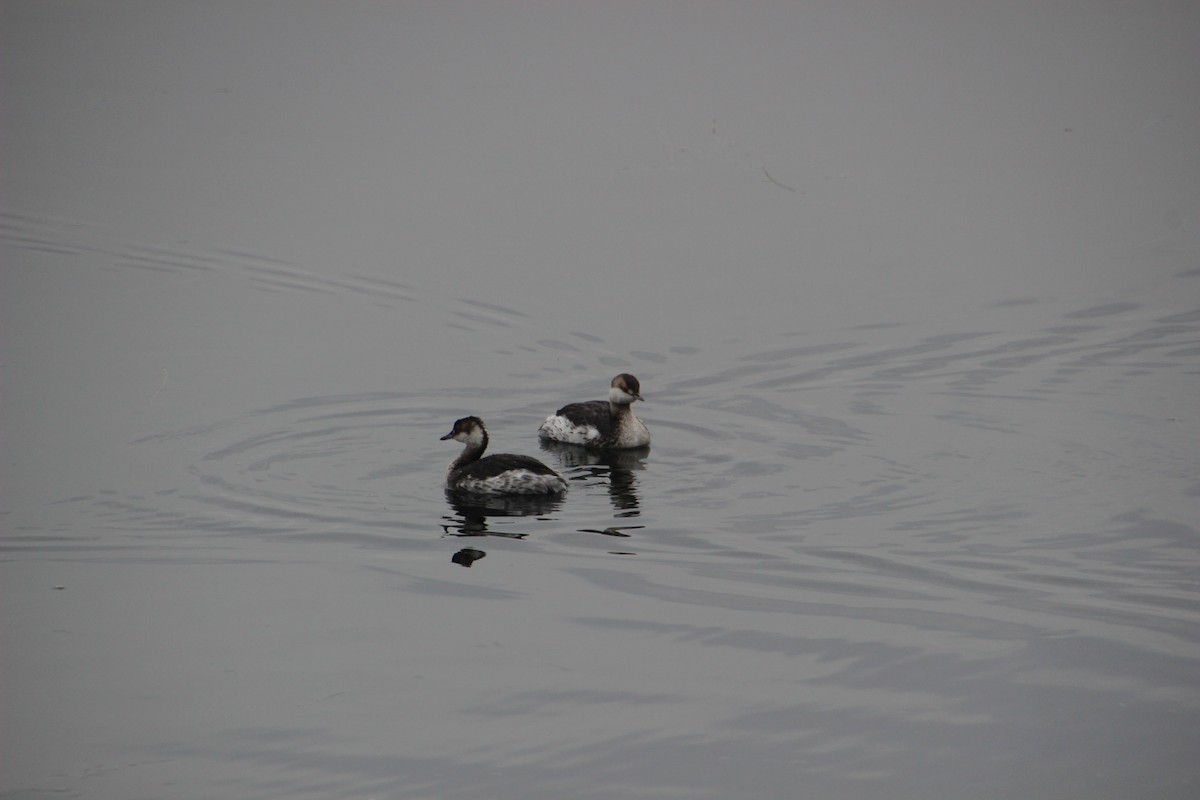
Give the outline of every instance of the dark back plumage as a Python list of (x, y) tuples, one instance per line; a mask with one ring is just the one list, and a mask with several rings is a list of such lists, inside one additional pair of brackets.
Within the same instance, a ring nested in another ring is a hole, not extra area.
[(538, 475), (553, 475), (557, 474), (554, 470), (535, 458), (525, 455), (504, 453), (488, 455), (463, 465), (458, 471), (462, 475), (477, 479), (493, 478), (513, 470), (525, 470)]
[(589, 425), (595, 427), (603, 438), (607, 438), (612, 435), (614, 428), (614, 417), (608, 401), (596, 400), (571, 403), (564, 406), (557, 411), (557, 415), (564, 417), (576, 425)]

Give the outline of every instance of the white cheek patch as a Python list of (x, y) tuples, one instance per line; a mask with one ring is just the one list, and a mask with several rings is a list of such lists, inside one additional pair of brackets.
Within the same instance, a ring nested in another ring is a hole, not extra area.
[(617, 387), (610, 387), (610, 402), (614, 403), (627, 405), (633, 403), (636, 398), (622, 389)]
[(581, 445), (586, 444), (599, 438), (601, 434), (596, 427), (589, 425), (574, 425), (567, 418), (553, 414), (544, 421), (539, 429), (539, 435), (544, 438), (565, 443)]

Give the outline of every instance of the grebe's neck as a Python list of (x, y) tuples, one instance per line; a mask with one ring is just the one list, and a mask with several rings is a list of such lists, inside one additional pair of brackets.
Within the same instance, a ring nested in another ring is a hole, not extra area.
[(464, 442), (465, 446), (463, 450), (450, 466), (450, 471), (456, 471), (481, 458), (488, 445), (488, 434), (481, 426), (471, 430), (470, 436)]
[(621, 419), (632, 414), (632, 404), (628, 402), (618, 402), (610, 398), (609, 405), (611, 416), (615, 419)]

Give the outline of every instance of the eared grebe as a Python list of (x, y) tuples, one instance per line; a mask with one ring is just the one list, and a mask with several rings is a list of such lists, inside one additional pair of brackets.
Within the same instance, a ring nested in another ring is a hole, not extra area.
[(632, 375), (623, 373), (612, 378), (608, 401), (589, 401), (568, 404), (546, 419), (539, 428), (539, 438), (596, 448), (635, 448), (649, 445), (650, 437), (647, 427), (632, 411), (631, 404), (641, 398), (639, 381)]
[(476, 494), (512, 494), (535, 495), (558, 494), (567, 490), (567, 482), (562, 476), (538, 460), (528, 456), (512, 454), (498, 454), (481, 457), (488, 444), (488, 433), (481, 419), (472, 416), (459, 419), (455, 422), (452, 431), (440, 439), (445, 440), (453, 439), (466, 445), (463, 451), (451, 464), (447, 474), (446, 487), (450, 490)]

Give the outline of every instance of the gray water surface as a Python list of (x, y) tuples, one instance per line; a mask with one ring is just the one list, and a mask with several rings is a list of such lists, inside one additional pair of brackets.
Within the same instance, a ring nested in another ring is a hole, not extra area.
[[(839, 4), (5, 3), (0, 9), (0, 445), (0, 798), (179, 798), (1195, 798), (1200, 791), (1200, 356), (1200, 8), (1174, 3), (971, 6), (909, 0)], [(440, 482), (459, 445), (438, 438), (467, 413), (486, 419), (495, 451), (534, 454), (562, 471), (572, 486), (561, 502), (466, 504), (446, 498)], [(600, 456), (538, 445), (537, 423), (565, 401), (601, 398), (618, 371), (641, 379), (650, 449)]]

